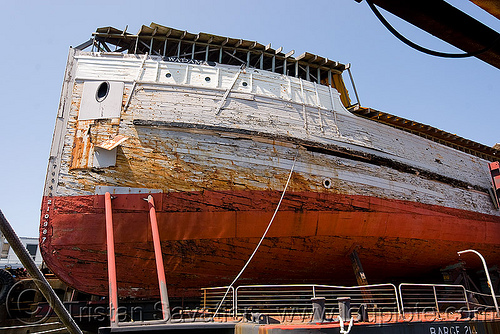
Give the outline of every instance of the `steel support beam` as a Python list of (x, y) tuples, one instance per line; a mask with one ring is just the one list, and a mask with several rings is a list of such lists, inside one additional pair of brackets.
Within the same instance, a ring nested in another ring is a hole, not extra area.
[[(396, 0), (371, 0), (374, 4), (384, 9), (431, 34), (466, 52), (475, 52), (491, 46), (500, 36), (500, 34), (478, 21), (442, 0), (408, 0), (404, 1)], [(478, 58), (486, 62), (495, 67), (500, 68), (500, 41), (487, 51), (476, 56)], [(472, 0), (475, 2), (486, 2), (482, 0)]]
[(0, 231), (4, 236), (27, 271), (33, 280), (33, 281), (61, 321), (66, 327), (70, 334), (82, 334), (82, 332), (61, 301), (37, 266), (8, 221), (0, 209)]
[(500, 19), (500, 2), (496, 0), (469, 0), (486, 11), (497, 18)]

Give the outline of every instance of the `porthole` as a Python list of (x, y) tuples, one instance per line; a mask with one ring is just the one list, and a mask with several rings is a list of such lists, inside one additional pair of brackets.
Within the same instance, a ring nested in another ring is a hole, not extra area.
[(210, 80), (210, 77), (205, 77), (205, 81), (208, 82), (210, 82), (211, 78)]
[(166, 73), (165, 77), (166, 76), (168, 78), (170, 78), (172, 76), (171, 73)]
[(331, 180), (327, 178), (323, 180), (323, 186), (328, 189), (331, 188), (332, 184)]
[(247, 82), (243, 82), (242, 84), (244, 87), (248, 86), (248, 83)]
[(96, 98), (97, 102), (101, 102), (105, 100), (108, 95), (110, 87), (109, 83), (107, 82), (102, 82), (99, 86), (96, 93)]

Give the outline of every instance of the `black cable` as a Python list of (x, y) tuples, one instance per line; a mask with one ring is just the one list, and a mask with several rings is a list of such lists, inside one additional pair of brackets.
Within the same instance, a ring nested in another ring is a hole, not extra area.
[(489, 46), (485, 48), (478, 51), (472, 52), (468, 52), (459, 54), (451, 53), (447, 53), (431, 50), (412, 42), (402, 35), (394, 28), (390, 24), (382, 15), (377, 9), (371, 0), (366, 0), (366, 1), (371, 9), (384, 26), (396, 37), (404, 43), (413, 48), (421, 52), (431, 55), (440, 57), (451, 58), (464, 58), (476, 56), (489, 50), (494, 46), (500, 41), (500, 36), (496, 38), (494, 42)]

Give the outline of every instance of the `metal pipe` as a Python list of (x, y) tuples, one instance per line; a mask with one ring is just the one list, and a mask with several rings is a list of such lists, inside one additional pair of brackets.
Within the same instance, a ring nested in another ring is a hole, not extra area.
[(163, 319), (170, 322), (170, 309), (168, 297), (166, 281), (165, 274), (165, 270), (163, 262), (163, 258), (161, 249), (161, 245), (157, 221), (153, 196), (149, 195), (147, 199), (148, 201), (150, 218), (152, 233), (155, 256), (155, 260), (157, 268), (158, 281), (159, 285), (162, 308)]
[(351, 82), (353, 88), (357, 101), (358, 105), (361, 106), (361, 105), (357, 91), (352, 75), (350, 68), (350, 64), (347, 64), (347, 68), (348, 72)]
[(0, 230), (17, 256), (32, 278), (37, 287), (49, 303), (52, 308), (71, 334), (82, 334), (82, 332), (71, 316), (65, 308), (63, 304), (54, 291), (46, 279), (38, 268), (26, 249), (21, 242), (19, 238), (3, 214), (0, 209)]
[(207, 290), (205, 289), (203, 289), (203, 310), (206, 310), (206, 304), (207, 294)]
[(434, 299), (436, 307), (436, 313), (439, 317), (440, 312), (439, 311), (439, 304), (436, 291), (436, 288), (433, 284), (433, 289)]
[(115, 256), (114, 241), (114, 237), (112, 217), (112, 213), (111, 196), (109, 192), (105, 192), (105, 209), (106, 231), (106, 238), (108, 271), (109, 289), (110, 322), (111, 326), (117, 326), (118, 324), (117, 312), (118, 304), (117, 284), (116, 271)]
[(238, 286), (235, 290), (234, 287), (230, 287), (233, 289), (233, 298), (234, 304), (233, 302), (234, 308), (233, 315), (234, 313), (235, 317), (237, 316), (238, 308), (238, 291), (239, 287)]
[(237, 315), (237, 299), (235, 294), (235, 290), (234, 287), (230, 287), (232, 288), (233, 296), (233, 315), (236, 319)]
[(457, 253), (460, 257), (461, 254), (471, 252), (476, 254), (481, 260), (486, 274), (488, 285), (490, 288), (497, 314), (497, 316), (500, 316), (500, 313), (498, 304), (493, 287), (491, 280), (486, 262), (483, 256), (477, 251), (470, 249), (466, 250), (465, 250), (457, 252)]

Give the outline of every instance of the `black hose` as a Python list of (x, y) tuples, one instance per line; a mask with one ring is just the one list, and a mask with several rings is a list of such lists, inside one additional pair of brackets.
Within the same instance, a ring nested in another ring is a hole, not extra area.
[(431, 50), (414, 43), (405, 37), (401, 34), (393, 27), (390, 24), (382, 15), (374, 5), (372, 0), (366, 0), (366, 1), (371, 9), (384, 26), (397, 38), (409, 46), (419, 51), (430, 55), (447, 58), (464, 58), (477, 56), (489, 50), (494, 46), (500, 41), (500, 36), (497, 37), (493, 43), (489, 46), (483, 49), (476, 51), (457, 54), (455, 53), (447, 53)]

